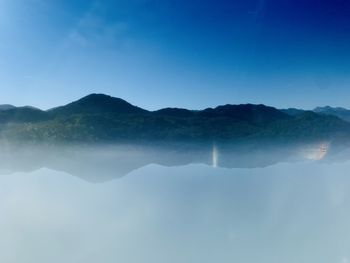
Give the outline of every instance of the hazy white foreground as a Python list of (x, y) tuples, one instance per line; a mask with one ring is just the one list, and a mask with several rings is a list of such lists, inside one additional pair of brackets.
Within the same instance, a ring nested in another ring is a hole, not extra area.
[[(117, 262), (138, 263), (210, 263), (214, 262), (265, 263), (296, 263), (305, 262), (330, 263), (347, 263), (350, 255), (350, 162), (323, 162), (316, 159), (292, 163), (280, 162), (264, 168), (214, 168), (209, 165), (197, 164), (169, 167), (152, 164), (143, 166), (116, 180), (106, 180), (102, 183), (92, 183), (67, 173), (40, 167), (30, 172), (16, 172), (0, 175), (0, 248), (0, 262), (23, 263), (113, 263)], [(104, 173), (107, 169), (97, 162), (94, 171)], [(215, 153), (216, 158), (221, 158)]]

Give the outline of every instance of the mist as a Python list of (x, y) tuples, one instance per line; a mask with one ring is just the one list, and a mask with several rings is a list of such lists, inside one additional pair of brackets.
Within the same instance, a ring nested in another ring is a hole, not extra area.
[(350, 167), (346, 151), (324, 143), (294, 147), (271, 146), (257, 147), (250, 154), (222, 145), (194, 147), (153, 147), (136, 145), (82, 146), (28, 146), (19, 151), (19, 146), (3, 147), (0, 182), (0, 228), (1, 262), (75, 262), (171, 262), (288, 262), (347, 262), (350, 234), (347, 225), (350, 219), (349, 198), (350, 180), (346, 174)]

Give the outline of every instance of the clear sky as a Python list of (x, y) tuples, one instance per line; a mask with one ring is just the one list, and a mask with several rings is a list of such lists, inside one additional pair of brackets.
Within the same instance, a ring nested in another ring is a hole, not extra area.
[(167, 106), (197, 109), (228, 103), (262, 103), (278, 107), (299, 107), (309, 109), (319, 105), (328, 105), (350, 107), (350, 1), (344, 0), (174, 0), (0, 0), (0, 103), (11, 103), (17, 105), (32, 105), (45, 109), (70, 102), (90, 93), (103, 93), (122, 98), (134, 104), (149, 109), (156, 109)]

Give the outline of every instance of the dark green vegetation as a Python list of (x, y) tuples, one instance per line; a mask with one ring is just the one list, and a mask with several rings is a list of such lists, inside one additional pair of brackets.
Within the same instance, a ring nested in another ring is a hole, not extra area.
[(314, 113), (315, 112), (319, 114), (336, 116), (346, 121), (350, 121), (350, 110), (344, 108), (338, 107), (333, 107), (327, 106), (325, 107), (318, 107), (314, 109)]
[[(318, 114), (323, 115), (335, 116), (345, 121), (350, 122), (350, 110), (340, 107), (334, 107), (327, 106), (323, 107), (317, 107), (312, 111)], [(293, 108), (289, 108), (287, 109), (282, 109), (281, 111), (291, 116), (296, 116), (300, 114), (305, 113), (305, 110)]]
[(70, 104), (45, 111), (30, 107), (13, 107), (6, 105), (0, 109), (1, 136), (4, 140), (32, 142), (82, 142), (86, 143), (95, 142), (147, 142), (151, 141), (170, 142), (175, 141), (206, 142), (210, 141), (221, 142), (241, 142), (261, 140), (274, 140), (292, 142), (296, 140), (347, 140), (350, 136), (350, 124), (336, 116), (308, 111), (290, 109), (286, 110), (279, 110), (269, 106), (248, 104), (242, 105), (225, 105), (198, 111), (174, 108), (168, 108), (155, 111), (148, 111), (132, 105), (124, 100), (101, 94), (92, 94)]

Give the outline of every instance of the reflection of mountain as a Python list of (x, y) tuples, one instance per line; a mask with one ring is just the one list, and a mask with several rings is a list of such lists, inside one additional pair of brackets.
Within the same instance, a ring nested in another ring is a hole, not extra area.
[(174, 145), (166, 147), (143, 145), (130, 146), (126, 145), (92, 146), (72, 146), (66, 147), (40, 146), (2, 146), (1, 154), (0, 173), (29, 172), (45, 167), (51, 169), (65, 172), (91, 182), (103, 182), (124, 176), (136, 169), (152, 164), (158, 164), (164, 166), (179, 166), (191, 164), (202, 164), (227, 168), (251, 168), (264, 167), (281, 162), (292, 162), (304, 160), (328, 160), (347, 159), (341, 154), (343, 149), (320, 142), (316, 144), (275, 146), (269, 144), (259, 145), (192, 145)]
[(132, 105), (124, 100), (101, 94), (91, 94), (81, 99), (60, 107), (45, 111), (30, 107), (15, 107), (4, 104), (0, 112), (0, 135), (3, 140), (33, 142), (43, 142), (56, 143), (60, 142), (107, 143), (136, 143), (152, 141), (166, 143), (178, 141), (189, 142), (211, 142), (215, 141), (240, 142), (254, 142), (264, 140), (269, 140), (298, 143), (302, 141), (339, 140), (350, 141), (350, 123), (335, 116), (306, 111), (292, 109), (286, 110), (279, 110), (269, 106), (248, 104), (240, 105), (225, 105), (196, 111), (192, 110), (173, 108), (167, 108), (156, 111), (148, 111)]

